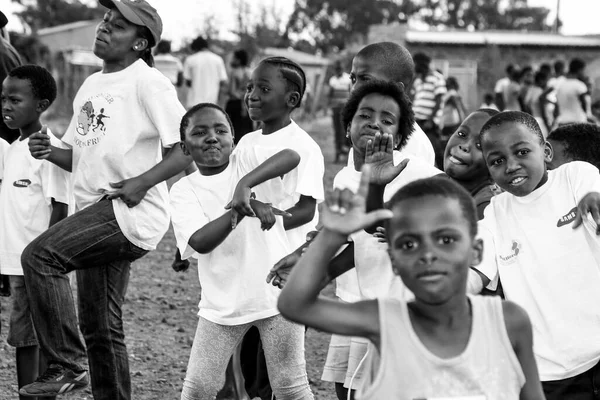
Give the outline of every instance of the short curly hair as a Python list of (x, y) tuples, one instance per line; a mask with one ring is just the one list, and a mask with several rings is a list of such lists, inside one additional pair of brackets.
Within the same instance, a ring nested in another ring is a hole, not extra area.
[(396, 150), (402, 149), (406, 144), (414, 129), (414, 113), (411, 106), (411, 102), (401, 86), (393, 82), (378, 80), (372, 80), (352, 92), (342, 111), (342, 119), (344, 127), (347, 129), (358, 109), (360, 103), (365, 96), (372, 94), (378, 94), (390, 97), (398, 104), (400, 111), (400, 117), (398, 133), (400, 138), (396, 146)]
[(12, 69), (7, 76), (29, 81), (33, 95), (40, 100), (48, 100), (51, 105), (54, 102), (57, 96), (57, 88), (56, 81), (48, 70), (40, 66), (31, 64), (20, 66)]
[(546, 142), (538, 123), (533, 116), (527, 113), (519, 111), (503, 111), (491, 117), (483, 126), (480, 133), (480, 138), (483, 146), (483, 140), (485, 136), (491, 128), (496, 128), (507, 123), (516, 123), (525, 126), (530, 132), (538, 137), (539, 143), (543, 145)]
[(229, 116), (225, 110), (217, 104), (211, 103), (200, 103), (195, 105), (186, 112), (182, 118), (180, 125), (180, 138), (182, 142), (185, 141), (185, 132), (189, 124), (190, 119), (192, 115), (202, 110), (207, 108), (211, 108), (222, 112), (225, 116), (229, 124), (231, 135), (234, 136), (234, 130), (232, 122)]
[(574, 161), (584, 161), (592, 164), (600, 170), (600, 127), (594, 124), (582, 123), (576, 123), (561, 126), (549, 133), (548, 140), (560, 142), (564, 145), (564, 154)]

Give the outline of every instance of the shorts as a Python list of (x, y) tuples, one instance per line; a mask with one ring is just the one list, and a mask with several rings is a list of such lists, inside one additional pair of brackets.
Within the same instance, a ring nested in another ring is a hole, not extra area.
[(27, 293), (23, 276), (10, 275), (10, 279), (12, 303), (13, 308), (10, 317), (9, 330), (7, 338), (7, 343), (12, 346), (18, 348), (24, 347), (37, 346), (38, 342), (33, 323), (30, 311)]
[[(364, 361), (358, 370), (359, 365), (367, 353), (369, 340), (363, 338), (334, 335), (331, 338), (326, 361), (324, 367), (321, 379), (324, 381), (343, 383), (345, 388), (352, 389), (358, 388), (362, 383), (365, 366)], [(352, 381), (353, 375), (355, 379)]]

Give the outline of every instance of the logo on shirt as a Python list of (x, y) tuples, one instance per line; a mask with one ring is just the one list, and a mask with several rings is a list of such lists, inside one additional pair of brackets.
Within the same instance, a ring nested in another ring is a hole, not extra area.
[(22, 179), (15, 181), (12, 186), (24, 188), (29, 186), (31, 183), (32, 182), (28, 179)]
[[(79, 111), (77, 118), (75, 130), (78, 134), (74, 139), (74, 144), (81, 148), (93, 146), (98, 144), (106, 134), (106, 128), (105, 121), (110, 118), (109, 114), (104, 107), (94, 106), (94, 102), (109, 105), (115, 100), (110, 95), (101, 93), (94, 96), (84, 102)], [(83, 138), (85, 136), (89, 137)]]
[(577, 213), (577, 207), (575, 207), (572, 209), (565, 215), (560, 218), (559, 219), (557, 223), (557, 227), (561, 227), (569, 224), (573, 222), (576, 217)]
[(512, 240), (512, 244), (509, 252), (505, 255), (499, 255), (500, 260), (503, 264), (508, 265), (514, 263), (521, 250), (521, 244), (516, 241), (517, 240)]

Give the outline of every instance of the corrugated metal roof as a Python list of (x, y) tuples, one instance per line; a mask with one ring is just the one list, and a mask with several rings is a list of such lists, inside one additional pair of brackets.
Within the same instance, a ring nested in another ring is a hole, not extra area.
[(88, 20), (86, 21), (79, 21), (42, 29), (38, 30), (37, 34), (40, 36), (44, 36), (56, 33), (87, 27), (91, 25), (96, 25), (100, 22), (97, 20)]
[(279, 48), (268, 47), (262, 50), (262, 52), (265, 56), (275, 56), (286, 57), (302, 65), (317, 65), (322, 66), (327, 65), (331, 62), (329, 60), (319, 56), (287, 48)]
[(422, 31), (410, 30), (406, 32), (406, 41), (409, 43), (423, 43), (477, 45), (484, 45), (488, 44), (514, 46), (545, 46), (568, 47), (596, 47), (600, 48), (600, 38), (587, 36), (568, 36), (550, 33), (540, 32), (490, 31), (471, 32), (467, 31)]

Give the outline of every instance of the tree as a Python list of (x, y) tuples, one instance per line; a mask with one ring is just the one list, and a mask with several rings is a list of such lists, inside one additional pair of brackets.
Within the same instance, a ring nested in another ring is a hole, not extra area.
[(78, 0), (12, 0), (24, 6), (24, 10), (17, 13), (20, 19), (34, 31), (44, 28), (82, 20), (99, 19), (104, 15), (106, 9), (98, 7), (91, 7)]
[(370, 26), (374, 24), (386, 23), (398, 20), (399, 17), (412, 15), (418, 10), (411, 1), (375, 0), (296, 0), (295, 7), (287, 26), (287, 33), (306, 34), (314, 40), (317, 47), (326, 52), (337, 49), (343, 49), (348, 39), (356, 35), (366, 35)]

